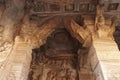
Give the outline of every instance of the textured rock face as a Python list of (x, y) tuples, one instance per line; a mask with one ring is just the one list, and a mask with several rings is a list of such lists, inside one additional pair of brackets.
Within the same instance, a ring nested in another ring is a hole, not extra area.
[[(48, 50), (46, 54), (48, 57), (41, 53), (39, 56), (40, 62), (38, 63), (32, 63), (35, 68), (33, 71), (35, 75), (31, 76), (35, 79), (39, 76), (41, 80), (41, 76), (43, 71), (45, 77), (42, 76), (42, 80), (52, 80), (53, 77), (59, 79), (57, 80), (66, 79), (66, 75), (72, 80), (79, 80), (77, 79), (86, 80), (93, 80), (93, 74), (94, 71), (95, 79), (97, 80), (110, 79), (115, 80), (120, 78), (116, 77), (111, 77), (112, 73), (110, 72), (114, 71), (115, 74), (119, 75), (119, 73), (113, 70), (112, 69), (112, 67), (118, 66), (119, 68), (119, 65), (109, 63), (110, 65), (109, 67), (107, 62), (102, 61), (101, 59), (105, 58), (107, 54), (105, 53), (110, 53), (111, 56), (113, 56), (114, 50), (113, 53), (108, 52), (114, 47), (109, 47), (109, 46), (113, 45), (111, 44), (108, 46), (105, 43), (106, 47), (104, 45), (98, 46), (102, 43), (92, 43), (95, 41), (100, 41), (108, 40), (110, 44), (110, 42), (114, 43), (115, 50), (116, 52), (114, 53), (119, 53), (115, 43), (113, 41), (113, 32), (114, 32), (117, 21), (116, 22), (117, 19), (113, 17), (108, 18), (104, 17), (103, 12), (104, 12), (102, 6), (97, 6), (96, 14), (95, 16), (87, 15), (76, 15), (78, 16), (65, 15), (63, 14), (62, 16), (56, 15), (47, 16), (46, 14), (40, 18), (38, 18), (42, 16), (36, 15), (32, 15), (37, 17), (38, 20), (31, 20), (31, 15), (33, 14), (27, 13), (31, 10), (25, 10), (25, 8), (29, 9), (32, 5), (26, 2), (27, 6), (26, 8), (25, 5), (26, 0), (5, 0), (5, 3), (0, 3), (0, 76), (1, 74), (0, 80), (27, 80), (28, 73), (29, 71), (30, 63), (32, 59), (31, 57), (32, 49), (38, 48), (43, 45), (47, 42), (47, 38), (57, 29), (61, 28), (65, 28), (70, 34), (70, 35), (78, 40), (81, 45), (82, 48), (81, 48), (74, 53), (70, 54), (69, 49), (73, 49), (72, 47), (64, 46), (61, 44), (52, 44), (53, 51), (49, 50)], [(119, 54), (117, 54), (114, 58), (110, 57), (106, 58), (106, 60), (118, 59), (117, 60), (118, 64), (119, 62)], [(62, 42), (69, 44), (70, 46), (69, 40), (68, 42), (65, 35), (63, 39), (64, 41)], [(53, 11), (58, 9), (60, 7), (55, 7), (55, 5), (52, 5)], [(62, 41), (61, 40), (61, 38), (56, 38), (56, 42)], [(36, 55), (34, 53), (33, 56), (33, 60), (36, 59)], [(54, 69), (50, 67), (54, 65), (54, 66), (59, 69)], [(60, 60), (55, 60), (57, 56)], [(106, 52), (101, 52), (102, 50), (106, 50)], [(109, 68), (111, 71), (106, 71), (108, 69), (106, 68)], [(53, 60), (49, 57), (54, 57), (54, 59)], [(65, 52), (66, 49), (68, 49), (68, 52)], [(102, 63), (97, 64), (99, 61)], [(62, 35), (61, 33), (60, 35), (56, 37), (58, 37)], [(116, 42), (120, 42), (117, 40), (116, 38)], [(89, 49), (90, 51), (88, 55), (88, 53)], [(91, 67), (93, 71), (92, 73), (91, 69)], [(68, 10), (69, 11), (72, 9), (68, 9)], [(107, 46), (109, 48), (107, 49), (106, 49)], [(104, 68), (106, 69), (104, 72)], [(44, 9), (40, 9), (43, 10), (44, 12)], [(99, 50), (97, 49), (102, 48)], [(26, 14), (23, 13), (26, 12)], [(70, 4), (68, 7), (69, 8)], [(86, 59), (89, 58), (88, 60)]]
[(57, 18), (52, 18), (52, 20), (49, 20), (44, 24), (40, 27), (38, 27), (38, 24), (33, 22), (34, 23), (30, 23), (28, 19), (30, 18), (26, 17), (25, 18), (23, 21), (25, 22), (21, 25), (21, 29), (20, 34), (21, 38), (23, 38), (25, 42), (29, 42), (30, 40), (31, 45), (33, 48), (37, 48), (41, 45), (43, 45), (46, 41), (47, 37), (56, 29), (57, 25), (59, 25), (59, 20), (60, 22), (59, 18), (55, 17)]
[[(56, 29), (47, 39), (46, 44), (37, 49), (34, 49), (33, 52), (33, 57), (32, 61), (29, 75), (28, 80), (52, 80), (56, 79), (61, 80), (65, 80), (69, 79), (74, 80), (93, 80), (94, 77), (87, 60), (88, 50), (87, 48), (83, 48), (75, 39), (71, 37), (69, 33), (64, 29)], [(79, 52), (78, 50), (79, 48)], [(87, 74), (87, 78), (86, 76)]]
[[(1, 5), (1, 15), (2, 15), (0, 19), (0, 24), (3, 28), (4, 29), (2, 33), (3, 35), (3, 39), (2, 37), (3, 41), (8, 41), (9, 42), (13, 41), (13, 37), (15, 36), (14, 33), (15, 33), (15, 29), (17, 26), (17, 25), (23, 17), (24, 13), (25, 0), (19, 1), (21, 0), (6, 0), (4, 5)], [(19, 3), (19, 7), (18, 5)], [(4, 11), (3, 9), (4, 7)]]
[[(15, 46), (12, 42), (14, 41), (14, 37), (17, 35), (15, 33), (17, 25), (19, 24), (24, 15), (24, 12), (25, 0), (1, 0), (0, 3), (0, 73), (1, 71), (0, 76), (1, 74), (0, 80), (11, 80), (9, 79), (16, 80), (20, 80), (22, 79), (19, 79), (20, 77), (21, 72), (19, 72), (23, 68), (23, 64), (22, 62), (21, 64), (22, 60), (20, 61), (18, 58), (20, 57), (16, 55), (19, 55), (18, 51), (15, 51)], [(25, 80), (24, 77), (25, 79), (24, 75), (22, 80)], [(18, 67), (18, 62), (20, 62), (20, 64)], [(29, 63), (29, 58), (28, 60), (28, 65)], [(22, 56), (23, 62), (25, 59), (24, 60)], [(25, 73), (27, 72), (22, 71)], [(16, 57), (17, 59), (14, 58)], [(13, 48), (14, 46), (14, 50)], [(26, 63), (25, 64), (26, 66)], [(20, 68), (21, 66), (21, 69)], [(16, 73), (17, 72), (19, 73)]]

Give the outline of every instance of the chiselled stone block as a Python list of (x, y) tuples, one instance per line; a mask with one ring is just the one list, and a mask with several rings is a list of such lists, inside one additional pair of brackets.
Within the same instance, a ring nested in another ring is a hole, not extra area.
[[(118, 48), (115, 42), (110, 41), (110, 42), (98, 42), (94, 44), (94, 46), (96, 51), (96, 54), (99, 60), (120, 60), (120, 53), (119, 51)], [(111, 43), (112, 42), (112, 43)]]
[(95, 71), (94, 69), (95, 80), (104, 80), (103, 74), (104, 75), (102, 72), (101, 65), (99, 62), (96, 66)]
[[(113, 60), (109, 61), (103, 61), (101, 62), (103, 73), (105, 74), (107, 79), (109, 80), (109, 79), (112, 80), (113, 79), (114, 80), (120, 80), (117, 78), (120, 78), (120, 61), (115, 60), (111, 61)], [(111, 79), (110, 79), (110, 78), (111, 78)]]
[(95, 75), (99, 75), (101, 76), (102, 74), (102, 78), (96, 77), (96, 80), (119, 80), (120, 78), (120, 53), (115, 42), (113, 41), (106, 41), (108, 42), (104, 41), (98, 42), (100, 41), (92, 43), (95, 45), (93, 45), (96, 53), (95, 54), (97, 55), (99, 62), (98, 66), (96, 66), (95, 71), (94, 70)]
[(99, 62), (98, 59), (95, 49), (92, 45), (88, 54), (88, 61), (90, 64), (93, 71), (94, 69), (98, 63)]
[(118, 51), (102, 51), (102, 50), (98, 52), (97, 55), (99, 60), (116, 60), (116, 59), (120, 60), (120, 52)]

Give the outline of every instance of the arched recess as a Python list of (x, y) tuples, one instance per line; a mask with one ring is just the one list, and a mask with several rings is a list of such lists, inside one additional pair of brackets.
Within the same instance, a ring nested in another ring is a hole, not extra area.
[(83, 49), (78, 51), (78, 54), (79, 52), (83, 54), (79, 54), (81, 55), (84, 56), (85, 52), (86, 54), (88, 50), (85, 49), (88, 49), (90, 47), (92, 40), (92, 34), (91, 36), (89, 29), (88, 31), (87, 27), (83, 27), (81, 24), (81, 26), (78, 24), (76, 19), (73, 19), (76, 17), (72, 16), (65, 16), (65, 18), (58, 17), (54, 17), (49, 19), (44, 23), (43, 24), (43, 25), (38, 27), (36, 24), (36, 22), (30, 23), (29, 24), (29, 20), (27, 16), (26, 16), (24, 20), (24, 24), (22, 26), (20, 34), (21, 38), (23, 38), (23, 41), (28, 42), (29, 42), (32, 47), (32, 49), (38, 48), (44, 44), (45, 44), (48, 37), (49, 36), (56, 30), (54, 29), (57, 29), (60, 24), (63, 24), (65, 29), (69, 32), (71, 36), (75, 38), (82, 44), (84, 48)]

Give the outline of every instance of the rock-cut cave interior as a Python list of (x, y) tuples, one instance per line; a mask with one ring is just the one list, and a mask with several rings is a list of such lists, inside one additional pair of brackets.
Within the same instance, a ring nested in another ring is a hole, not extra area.
[(0, 0), (0, 80), (120, 80), (120, 0)]

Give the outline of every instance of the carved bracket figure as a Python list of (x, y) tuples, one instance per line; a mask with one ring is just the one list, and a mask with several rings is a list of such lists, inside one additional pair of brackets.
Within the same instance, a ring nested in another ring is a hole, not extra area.
[(116, 17), (110, 18), (110, 22), (112, 23), (107, 24), (107, 20), (108, 21), (104, 16), (103, 13), (104, 12), (103, 9), (104, 9), (103, 6), (98, 5), (96, 11), (95, 25), (95, 29), (97, 33), (99, 38), (101, 39), (105, 39), (110, 38), (108, 39), (113, 39), (113, 34), (115, 30), (115, 26), (116, 26), (118, 22)]

